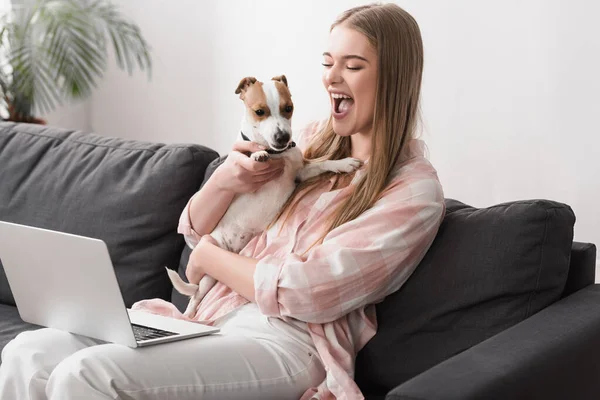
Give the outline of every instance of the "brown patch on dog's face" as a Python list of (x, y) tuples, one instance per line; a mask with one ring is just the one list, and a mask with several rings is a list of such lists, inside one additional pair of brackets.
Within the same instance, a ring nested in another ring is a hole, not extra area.
[(282, 75), (272, 78), (278, 91), (280, 99), (279, 106), (281, 115), (288, 119), (292, 118), (294, 108), (286, 77)]
[(248, 109), (248, 111), (255, 121), (259, 122), (268, 118), (272, 114), (267, 104), (267, 98), (265, 93), (263, 89), (263, 82), (257, 82), (245, 90), (245, 95), (243, 99)]

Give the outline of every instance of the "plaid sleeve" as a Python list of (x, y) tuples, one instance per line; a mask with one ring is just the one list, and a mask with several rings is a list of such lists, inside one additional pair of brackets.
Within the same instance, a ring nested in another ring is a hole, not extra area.
[(183, 235), (186, 243), (193, 250), (200, 240), (200, 236), (193, 230), (191, 223), (191, 219), (189, 213), (189, 209), (191, 201), (193, 197), (193, 195), (186, 205), (180, 216), (177, 232)]
[(289, 316), (306, 322), (323, 323), (334, 321), (360, 307), (378, 302), (401, 287), (421, 261), (434, 239), (442, 220), (445, 210), (443, 190), (436, 176), (421, 176), (416, 180), (397, 179), (374, 206), (352, 221), (346, 223), (331, 231), (320, 245), (315, 246), (304, 258), (294, 253), (283, 257), (268, 255), (258, 261), (254, 277), (256, 301), (262, 313), (269, 316)]

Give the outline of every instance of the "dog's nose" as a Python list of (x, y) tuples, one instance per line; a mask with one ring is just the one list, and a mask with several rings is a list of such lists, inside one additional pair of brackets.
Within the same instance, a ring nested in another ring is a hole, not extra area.
[(275, 133), (274, 138), (276, 144), (283, 146), (287, 144), (289, 142), (290, 138), (290, 134), (285, 131), (279, 130)]

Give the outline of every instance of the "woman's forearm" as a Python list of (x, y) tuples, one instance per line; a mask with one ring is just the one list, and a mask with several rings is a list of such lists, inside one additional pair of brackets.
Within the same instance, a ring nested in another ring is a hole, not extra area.
[(189, 207), (189, 215), (192, 228), (200, 237), (205, 234), (212, 232), (227, 210), (236, 194), (233, 191), (225, 190), (218, 187), (217, 182), (219, 175), (217, 169), (213, 174), (199, 192), (194, 195)]
[(195, 262), (198, 262), (204, 272), (227, 286), (250, 301), (255, 303), (255, 297), (254, 274), (256, 268), (257, 260), (224, 250), (213, 244), (203, 241), (197, 246), (201, 247), (197, 253), (199, 257)]

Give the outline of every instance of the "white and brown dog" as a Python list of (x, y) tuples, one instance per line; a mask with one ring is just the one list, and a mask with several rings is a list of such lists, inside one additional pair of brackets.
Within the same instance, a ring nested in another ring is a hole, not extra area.
[[(349, 158), (311, 163), (306, 163), (300, 149), (294, 146), (291, 133), (291, 120), (294, 109), (286, 77), (282, 75), (263, 83), (250, 76), (242, 79), (235, 92), (245, 104), (246, 109), (241, 126), (241, 139), (252, 141), (267, 147), (267, 150), (256, 152), (250, 155), (255, 161), (266, 161), (270, 158), (283, 158), (285, 162), (284, 171), (279, 177), (266, 183), (257, 192), (237, 195), (211, 234), (220, 247), (236, 253), (242, 250), (255, 235), (263, 231), (275, 217), (295, 188), (296, 183), (329, 171), (340, 173), (351, 173), (362, 164), (358, 159)], [(215, 283), (215, 279), (205, 275), (198, 285), (185, 283), (176, 272), (167, 268), (167, 273), (177, 291), (191, 298), (184, 315), (193, 318), (202, 299)]]

